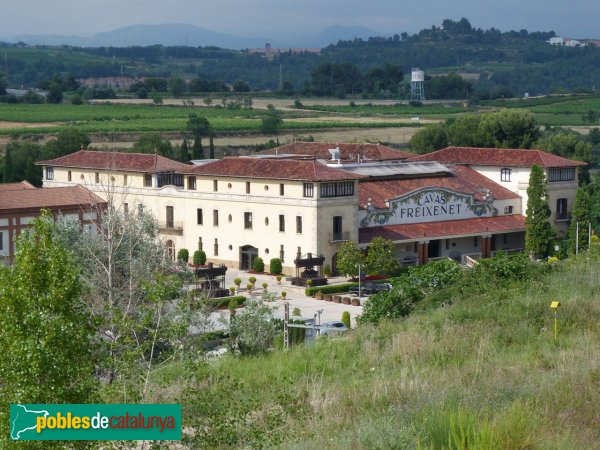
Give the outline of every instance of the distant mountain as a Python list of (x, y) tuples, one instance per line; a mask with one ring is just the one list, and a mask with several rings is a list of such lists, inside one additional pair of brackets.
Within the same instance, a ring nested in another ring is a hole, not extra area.
[(20, 35), (13, 38), (13, 42), (21, 41), (31, 45), (68, 45), (86, 47), (113, 46), (117, 47), (146, 46), (160, 44), (166, 46), (215, 46), (223, 48), (236, 49), (263, 47), (268, 41), (274, 47), (286, 47), (290, 45), (267, 38), (247, 38), (221, 33), (214, 32), (197, 26), (186, 24), (161, 24), (157, 25), (133, 25), (106, 32), (98, 33), (90, 37), (50, 35)]
[(166, 46), (213, 46), (230, 49), (261, 48), (270, 43), (272, 47), (324, 47), (336, 43), (340, 40), (351, 40), (355, 38), (366, 39), (373, 36), (380, 36), (380, 33), (361, 26), (351, 26), (333, 25), (327, 28), (317, 35), (304, 36), (296, 38), (292, 44), (265, 37), (251, 37), (247, 38), (223, 33), (214, 32), (204, 28), (188, 24), (160, 24), (156, 25), (133, 25), (120, 28), (107, 32), (101, 32), (89, 37), (70, 35), (43, 35), (25, 34), (14, 37), (8, 41), (15, 42), (24, 42), (30, 45), (50, 45), (54, 46), (65, 45), (84, 47), (112, 46), (116, 47), (145, 46), (160, 44)]
[(371, 37), (383, 36), (384, 34), (378, 32), (361, 26), (344, 26), (335, 24), (325, 29), (317, 35), (316, 39), (312, 42), (310, 46), (321, 47), (325, 47), (331, 44), (335, 44), (341, 40), (351, 40), (358, 38), (365, 40)]

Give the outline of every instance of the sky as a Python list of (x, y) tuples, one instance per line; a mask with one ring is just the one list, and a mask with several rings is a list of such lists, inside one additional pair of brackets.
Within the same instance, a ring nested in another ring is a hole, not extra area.
[(466, 16), (474, 27), (486, 29), (494, 27), (503, 31), (525, 29), (532, 31), (554, 31), (560, 36), (576, 38), (600, 38), (600, 30), (597, 23), (600, 12), (600, 0), (382, 0), (124, 0), (3, 0), (0, 10), (0, 37), (10, 37), (22, 34), (52, 34), (90, 36), (97, 33), (135, 24), (187, 23), (215, 31), (246, 37), (255, 36), (285, 39), (314, 34), (333, 24), (352, 26), (359, 25), (378, 31), (382, 36), (404, 32), (412, 33), (432, 25), (440, 25), (445, 18), (456, 20)]

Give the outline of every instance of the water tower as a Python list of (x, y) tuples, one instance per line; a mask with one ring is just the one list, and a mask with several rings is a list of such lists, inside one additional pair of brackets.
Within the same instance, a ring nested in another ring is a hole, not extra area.
[(420, 101), (425, 100), (424, 89), (424, 79), (425, 75), (423, 71), (417, 68), (413, 68), (411, 72), (411, 84), (410, 101)]

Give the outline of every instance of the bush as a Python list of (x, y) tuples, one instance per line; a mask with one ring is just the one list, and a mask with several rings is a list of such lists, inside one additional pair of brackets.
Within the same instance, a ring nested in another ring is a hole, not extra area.
[(269, 269), (271, 274), (279, 275), (282, 271), (282, 263), (280, 258), (273, 258), (270, 260)]
[(231, 300), (235, 300), (238, 306), (240, 306), (244, 304), (247, 298), (243, 296), (232, 296), (230, 297), (225, 297), (210, 299), (203, 300), (203, 303), (208, 305), (212, 308), (218, 308), (229, 307)]
[(256, 277), (252, 276), (250, 277), (249, 278), (249, 284), (250, 282), (253, 286), (256, 282)]
[(264, 289), (266, 290), (268, 286), (268, 283), (267, 282), (263, 282), (262, 285), (263, 289)]
[(294, 307), (292, 311), (292, 316), (301, 316), (301, 312), (300, 308), (296, 307)]
[(234, 280), (234, 284), (239, 287), (241, 284), (241, 279), (239, 278), (235, 278)]
[(189, 257), (189, 252), (187, 249), (183, 248), (179, 250), (177, 254), (177, 260), (180, 261), (184, 261), (182, 262), (188, 263)]
[(323, 273), (326, 277), (330, 277), (331, 275), (331, 269), (329, 265), (330, 264), (325, 264), (324, 268), (323, 269)]
[(230, 311), (234, 311), (238, 306), (238, 302), (236, 298), (234, 297), (232, 297), (228, 304), (228, 308)]
[(193, 264), (196, 265), (204, 265), (206, 262), (206, 254), (203, 250), (198, 250), (194, 252), (193, 257)]
[(264, 272), (264, 263), (261, 257), (257, 257), (254, 259), (253, 266), (253, 270), (260, 273)]
[[(324, 294), (330, 294), (348, 292), (351, 286), (358, 286), (358, 282), (350, 282), (336, 285), (318, 286), (313, 287), (309, 287), (305, 289), (305, 295), (310, 297), (314, 294), (320, 292)], [(376, 283), (383, 282), (388, 282), (388, 280), (380, 280), (372, 282)], [(308, 285), (308, 279), (307, 282)]]
[(348, 311), (344, 311), (342, 315), (341, 320), (346, 326), (349, 329), (351, 329), (351, 319), (350, 314)]
[(384, 318), (393, 319), (398, 319), (408, 316), (412, 311), (416, 303), (423, 298), (423, 294), (419, 288), (408, 283), (403, 283), (393, 287), (391, 291), (377, 293), (370, 297), (364, 305), (362, 314), (358, 319), (359, 323), (377, 323)]

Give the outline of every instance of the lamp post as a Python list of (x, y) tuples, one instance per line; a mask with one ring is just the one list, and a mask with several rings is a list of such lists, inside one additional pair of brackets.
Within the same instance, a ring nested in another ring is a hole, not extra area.
[(360, 299), (362, 295), (361, 286), (361, 269), (362, 265), (360, 264), (358, 264), (358, 269), (359, 287), (359, 291), (358, 295), (359, 299)]

